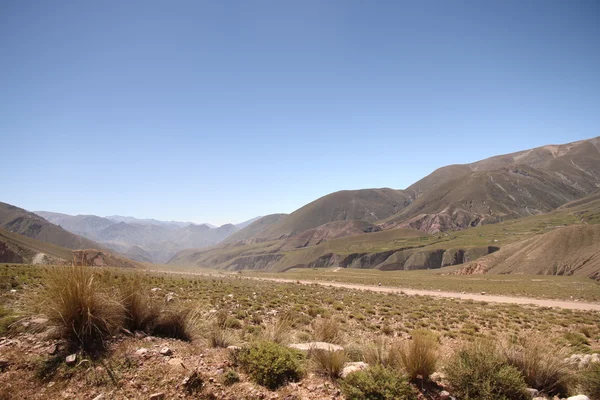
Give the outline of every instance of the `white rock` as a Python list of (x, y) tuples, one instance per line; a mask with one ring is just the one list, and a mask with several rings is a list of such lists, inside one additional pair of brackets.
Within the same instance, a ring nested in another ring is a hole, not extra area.
[(535, 397), (539, 394), (539, 391), (537, 389), (533, 388), (526, 388), (527, 391), (533, 399)]
[(156, 288), (152, 288), (151, 291), (154, 292), (161, 291), (162, 289), (157, 287)]
[(70, 365), (74, 365), (77, 359), (77, 354), (70, 354), (72, 355), (68, 355), (65, 360), (67, 365), (72, 366)]
[(101, 394), (97, 396), (92, 400), (104, 400), (105, 398), (104, 394)]
[(344, 378), (350, 374), (359, 371), (366, 369), (368, 366), (368, 364), (363, 362), (350, 362), (344, 364), (344, 367), (340, 375), (343, 379)]
[(160, 353), (161, 355), (166, 356), (170, 356), (172, 353), (171, 349), (165, 346), (166, 347), (161, 348)]
[(136, 350), (136, 354), (139, 355), (144, 355), (150, 351), (146, 348), (138, 348), (140, 349)]
[(450, 398), (450, 394), (449, 392), (444, 390), (445, 391), (440, 392), (439, 395), (439, 399), (442, 400), (449, 400)]
[(573, 396), (566, 399), (568, 400), (590, 400), (587, 396), (583, 395), (577, 395), (575, 396)]
[(341, 351), (345, 349), (343, 347), (335, 344), (323, 342), (309, 342), (307, 343), (302, 343), (290, 344), (289, 347), (295, 349), (305, 351), (316, 350), (337, 351)]

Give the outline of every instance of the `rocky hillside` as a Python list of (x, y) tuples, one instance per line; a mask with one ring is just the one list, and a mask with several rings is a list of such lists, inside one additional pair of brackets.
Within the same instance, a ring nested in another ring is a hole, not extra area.
[(70, 249), (101, 248), (99, 244), (70, 232), (49, 222), (43, 218), (35, 214), (9, 204), (0, 202), (0, 227), (10, 232), (16, 233), (27, 237), (58, 246)]

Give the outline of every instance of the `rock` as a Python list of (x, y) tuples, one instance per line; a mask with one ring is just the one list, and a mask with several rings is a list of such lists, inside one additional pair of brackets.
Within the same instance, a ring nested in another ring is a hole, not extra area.
[(101, 394), (97, 396), (92, 400), (104, 400), (105, 398), (104, 394)]
[(157, 287), (156, 288), (152, 288), (151, 291), (154, 292), (161, 291), (162, 289)]
[(440, 392), (439, 395), (439, 400), (449, 400), (450, 398), (450, 394), (449, 392), (444, 390), (445, 391)]
[(307, 343), (302, 343), (290, 344), (289, 347), (292, 348), (303, 351), (317, 350), (336, 351), (343, 351), (344, 349), (343, 347), (335, 344), (323, 342), (309, 342)]
[(600, 354), (595, 353), (591, 355), (591, 362), (594, 363), (600, 363)]
[(70, 366), (74, 365), (76, 362), (77, 358), (77, 354), (70, 354), (72, 355), (68, 355), (65, 360), (67, 365)]
[(35, 318), (30, 320), (30, 323), (36, 325), (42, 325), (46, 324), (49, 320), (46, 318)]
[(354, 372), (360, 371), (366, 369), (368, 366), (368, 364), (363, 362), (351, 362), (343, 364), (345, 365), (340, 375), (343, 378)]
[(161, 348), (161, 350), (159, 351), (161, 355), (165, 356), (169, 356), (173, 354), (173, 353), (170, 348), (166, 347)]
[(537, 389), (533, 388), (527, 388), (526, 391), (530, 394), (531, 398), (538, 397), (536, 396), (540, 393), (539, 392)]
[(439, 372), (434, 372), (430, 377), (431, 381), (435, 382), (435, 383), (439, 384), (445, 379), (445, 375), (443, 373)]
[(147, 354), (149, 350), (146, 348), (138, 348), (140, 349), (136, 350), (136, 355), (143, 355)]
[(234, 352), (241, 350), (241, 348), (242, 347), (238, 346), (230, 345), (232, 346), (228, 346), (227, 349)]
[(482, 290), (481, 295), (486, 295), (486, 293), (487, 292), (483, 291)]
[(174, 294), (176, 293), (171, 292), (166, 295), (165, 300), (166, 302), (170, 302), (174, 300), (176, 295)]
[(161, 392), (157, 393), (155, 393), (150, 396), (149, 399), (150, 400), (164, 400), (165, 398), (165, 394)]
[(58, 346), (56, 344), (53, 344), (47, 349), (47, 353), (50, 355), (54, 355), (56, 354), (58, 350)]
[(575, 395), (577, 396), (568, 397), (567, 400), (590, 400), (587, 396), (583, 395)]

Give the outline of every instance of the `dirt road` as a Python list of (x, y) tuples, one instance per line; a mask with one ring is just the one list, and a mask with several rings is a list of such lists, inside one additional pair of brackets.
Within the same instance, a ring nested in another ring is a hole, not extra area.
[(404, 288), (365, 285), (323, 281), (297, 280), (274, 278), (252, 278), (254, 279), (284, 283), (318, 284), (319, 285), (351, 289), (360, 290), (367, 290), (376, 292), (393, 293), (402, 293), (408, 295), (420, 295), (447, 298), (453, 298), (468, 299), (493, 303), (501, 303), (527, 305), (534, 305), (542, 307), (549, 307), (576, 310), (600, 311), (600, 304), (570, 301), (537, 299), (524, 297), (517, 297), (482, 294), (438, 291), (430, 290), (420, 290)]

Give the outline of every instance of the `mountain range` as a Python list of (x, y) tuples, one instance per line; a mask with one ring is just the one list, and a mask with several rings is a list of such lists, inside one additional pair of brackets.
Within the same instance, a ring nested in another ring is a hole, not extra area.
[(163, 263), (173, 256), (177, 252), (183, 249), (207, 247), (219, 243), (236, 231), (245, 227), (257, 218), (236, 225), (228, 224), (216, 228), (206, 224), (198, 225), (190, 222), (164, 221), (152, 219), (141, 219), (120, 216), (102, 217), (91, 215), (72, 215), (43, 211), (34, 212), (49, 222), (59, 226), (70, 232), (96, 242), (102, 246), (120, 253), (125, 256), (134, 260), (146, 262)]
[(88, 247), (109, 249), (139, 261), (239, 270), (248, 268), (282, 271), (292, 268), (323, 267), (397, 269), (447, 268), (448, 273), (491, 273), (580, 274), (600, 280), (600, 137), (560, 145), (550, 145), (494, 157), (472, 163), (442, 167), (403, 190), (386, 188), (338, 191), (319, 198), (289, 214), (272, 214), (237, 225), (228, 224), (218, 227), (173, 221), (143, 220), (131, 217), (80, 215), (74, 216), (41, 211), (34, 214), (3, 203), (0, 208), (0, 228), (44, 242), (73, 249)]

